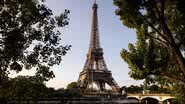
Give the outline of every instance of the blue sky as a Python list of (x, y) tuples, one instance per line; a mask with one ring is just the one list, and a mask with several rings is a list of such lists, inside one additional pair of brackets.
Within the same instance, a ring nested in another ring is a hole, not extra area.
[[(86, 59), (86, 55), (89, 45), (90, 34), (91, 30), (92, 8), (93, 0), (47, 0), (46, 5), (53, 10), (54, 15), (58, 15), (66, 9), (70, 9), (69, 21), (69, 25), (59, 30), (62, 32), (62, 44), (68, 44), (72, 45), (72, 49), (68, 52), (66, 56), (64, 56), (61, 64), (52, 68), (55, 72), (56, 78), (47, 82), (47, 86), (58, 88), (65, 87), (69, 82), (77, 81), (79, 74), (83, 67)], [(124, 27), (118, 17), (114, 13), (116, 8), (113, 4), (113, 0), (97, 0), (98, 7), (99, 30), (101, 45), (104, 52), (104, 56), (108, 69), (112, 71), (112, 75), (119, 85), (122, 86), (133, 84), (139, 84), (143, 82), (139, 81), (135, 81), (129, 77), (128, 73), (129, 71), (128, 65), (121, 59), (120, 54), (121, 49), (127, 49), (128, 43), (135, 43), (136, 39), (135, 30)]]

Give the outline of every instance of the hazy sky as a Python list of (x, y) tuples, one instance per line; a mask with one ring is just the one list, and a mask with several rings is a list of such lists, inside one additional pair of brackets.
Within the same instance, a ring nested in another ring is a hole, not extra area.
[[(74, 81), (77, 81), (80, 71), (82, 71), (86, 58), (87, 51), (89, 46), (89, 42), (91, 29), (92, 9), (92, 5), (94, 0), (47, 0), (47, 4), (53, 11), (56, 16), (65, 10), (63, 9), (69, 9), (71, 13), (70, 12), (69, 19), (70, 17), (69, 25), (59, 31), (63, 32), (62, 33), (62, 44), (68, 44), (72, 45), (72, 49), (68, 52), (66, 56), (64, 56), (61, 64), (52, 68), (54, 71), (56, 76), (57, 77), (47, 83), (48, 86), (57, 88), (66, 87), (67, 84)], [(118, 17), (114, 13), (116, 8), (113, 4), (113, 0), (97, 0), (98, 7), (99, 30), (101, 45), (104, 52), (104, 56), (108, 69), (112, 71), (112, 74), (114, 78), (120, 86), (142, 83), (140, 82), (132, 80), (128, 75), (129, 69), (126, 63), (121, 59), (120, 54), (121, 49), (123, 48), (127, 49), (128, 43), (135, 43), (136, 39), (135, 31), (131, 29), (124, 27)]]

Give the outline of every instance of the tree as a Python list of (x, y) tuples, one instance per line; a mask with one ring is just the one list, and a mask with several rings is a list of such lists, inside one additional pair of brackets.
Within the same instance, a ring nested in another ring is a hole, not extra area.
[[(185, 36), (184, 34), (185, 30), (184, 25), (185, 27), (185, 19), (184, 21), (185, 15), (184, 10), (185, 10), (184, 6), (185, 2), (184, 0), (114, 0), (114, 4), (119, 8), (116, 10), (116, 14), (120, 16), (120, 20), (122, 21), (124, 25), (130, 28), (136, 29), (137, 35), (137, 41), (136, 45), (129, 44), (129, 51), (123, 49), (121, 53), (122, 58), (128, 63), (131, 70), (129, 74), (133, 78), (138, 80), (143, 78), (149, 82), (166, 82), (162, 85), (173, 87), (178, 85), (185, 86), (185, 60), (183, 55), (185, 46)], [(183, 92), (180, 93), (183, 94)]]
[(12, 95), (10, 95), (10, 99), (11, 98), (18, 100), (20, 103), (23, 99), (27, 98), (31, 98), (33, 101), (37, 101), (39, 98), (46, 97), (47, 97), (48, 93), (47, 92), (49, 88), (47, 88), (44, 82), (38, 78), (29, 76), (18, 76), (18, 77), (11, 79), (11, 83), (12, 82), (10, 87), (9, 87), (11, 90)]
[(43, 78), (43, 80), (48, 80), (54, 77), (54, 73), (50, 70), (49, 70), (51, 66), (61, 63), (62, 58), (70, 48), (70, 44), (65, 46), (61, 45), (61, 33), (57, 29), (64, 26), (68, 25), (68, 19), (69, 10), (65, 10), (65, 12), (58, 16), (53, 16), (52, 10), (42, 3), (45, 0), (41, 0), (37, 2), (33, 2), (33, 0), (1, 0), (0, 3), (0, 60), (0, 72), (1, 76), (6, 76), (11, 71), (20, 72), (23, 68), (29, 70), (35, 68), (36, 70), (35, 75)]
[(138, 86), (132, 85), (131, 85), (125, 89), (128, 91), (126, 92), (131, 93), (142, 93), (143, 91), (143, 85)]
[(6, 83), (5, 86), (1, 87), (0, 91), (0, 103), (6, 104), (13, 101), (18, 101), (20, 104), (23, 100), (28, 99), (29, 99), (33, 101), (36, 101), (41, 98), (47, 98), (52, 93), (50, 92), (55, 93), (55, 90), (52, 90), (51, 92), (50, 88), (47, 88), (43, 80), (34, 76), (17, 76), (19, 77), (9, 79)]
[(177, 99), (175, 99), (177, 103), (178, 102), (180, 104), (184, 104), (185, 100), (185, 93), (184, 95), (185, 90), (185, 86), (181, 85), (182, 84), (177, 84), (177, 85), (173, 87), (173, 91), (175, 91), (171, 94), (175, 94), (177, 97)]
[(78, 86), (76, 82), (72, 82), (67, 85), (67, 89), (78, 89)]
[(24, 69), (29, 70), (34, 69), (36, 70), (35, 77), (43, 81), (47, 81), (54, 77), (54, 72), (49, 68), (55, 65), (60, 64), (62, 58), (70, 48), (70, 45), (63, 46), (61, 40), (61, 33), (58, 29), (67, 25), (69, 18), (68, 19), (69, 10), (66, 10), (58, 16), (53, 16), (52, 10), (47, 7), (44, 3), (44, 0), (38, 0), (37, 2), (33, 2), (33, 0), (0, 0), (0, 93), (1, 95), (9, 91), (10, 81), (11, 80), (8, 75), (13, 71), (18, 73)]
[(80, 94), (80, 90), (76, 82), (72, 82), (68, 84), (67, 87), (66, 91), (65, 92), (65, 96), (70, 97), (77, 97), (82, 96)]

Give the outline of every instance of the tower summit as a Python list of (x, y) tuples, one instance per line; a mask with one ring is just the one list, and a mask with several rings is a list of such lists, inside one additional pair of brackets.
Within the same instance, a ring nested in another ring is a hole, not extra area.
[(90, 44), (89, 48), (89, 52), (95, 49), (101, 48), (100, 47), (100, 42), (99, 35), (98, 24), (98, 20), (97, 13), (98, 5), (96, 4), (96, 0), (95, 0), (93, 6), (92, 7), (93, 11), (92, 20), (91, 35)]
[(117, 92), (119, 92), (120, 88), (114, 79), (113, 79), (111, 71), (109, 71), (106, 65), (103, 55), (103, 50), (100, 45), (99, 31), (98, 28), (98, 17), (97, 12), (98, 6), (95, 0), (93, 5), (92, 8), (93, 12), (92, 19), (91, 33), (90, 38), (89, 49), (87, 55), (87, 56), (84, 67), (82, 71), (79, 76), (78, 82), (77, 82), (80, 88), (87, 89), (94, 84), (96, 84), (100, 91), (104, 91), (106, 90), (105, 86), (106, 82), (111, 88), (112, 86), (112, 91)]

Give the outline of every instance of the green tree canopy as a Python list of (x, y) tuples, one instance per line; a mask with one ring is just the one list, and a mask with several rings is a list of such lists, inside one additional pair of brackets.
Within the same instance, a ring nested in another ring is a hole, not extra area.
[[(131, 70), (128, 74), (133, 78), (139, 80), (144, 79), (148, 82), (156, 82), (165, 86), (165, 87), (170, 86), (168, 87), (180, 86), (184, 89), (185, 81), (185, 60), (184, 56), (185, 42), (185, 14), (184, 10), (185, 0), (114, 0), (114, 4), (118, 7), (115, 13), (120, 16), (120, 19), (124, 25), (128, 27), (136, 30), (137, 34), (137, 40), (136, 44), (129, 44), (128, 50), (124, 49), (122, 50), (121, 55), (125, 62), (127, 62)], [(185, 93), (181, 90), (179, 90), (178, 95), (181, 91), (181, 96)]]
[(67, 85), (67, 89), (78, 89), (78, 86), (76, 82), (72, 82)]
[(17, 77), (13, 79), (12, 78), (12, 82), (11, 80), (12, 84), (10, 88), (12, 89), (13, 96), (10, 97), (14, 98), (18, 98), (19, 102), (20, 101), (25, 98), (31, 98), (36, 101), (38, 99), (42, 97), (47, 97), (48, 93), (47, 94), (48, 89), (44, 83), (44, 82), (35, 77), (23, 76), (19, 76)]
[(57, 90), (53, 89), (55, 88), (47, 87), (45, 83), (41, 78), (37, 78), (36, 76), (17, 76), (19, 77), (12, 78), (8, 80), (6, 86), (2, 86), (4, 87), (0, 89), (0, 103), (6, 104), (10, 102), (17, 101), (21, 104), (21, 102), (26, 100), (27, 99), (35, 102), (41, 99), (45, 99), (60, 98), (64, 98), (81, 97), (80, 92), (77, 88), (75, 84), (75, 82), (71, 83), (67, 89), (63, 89), (63, 88)]
[(48, 94), (49, 88), (47, 88), (43, 80), (38, 78), (34, 76), (17, 76), (19, 77), (9, 79), (6, 83), (5, 86), (1, 87), (0, 92), (0, 103), (4, 103), (4, 104), (12, 101), (15, 100), (19, 101), (19, 104), (23, 99), (27, 98), (32, 99), (34, 101), (35, 101), (40, 98), (43, 97), (47, 97), (49, 93)]
[(129, 93), (133, 93), (131, 94), (136, 93), (143, 93), (143, 85), (138, 86), (134, 85), (130, 85), (130, 86), (126, 88), (128, 94)]
[(51, 66), (61, 63), (62, 58), (70, 48), (70, 45), (63, 46), (61, 42), (61, 33), (57, 29), (64, 26), (68, 25), (68, 19), (69, 10), (66, 10), (58, 16), (53, 16), (52, 10), (47, 7), (44, 3), (43, 4), (44, 0), (38, 0), (38, 2), (33, 2), (33, 0), (0, 0), (0, 73), (1, 77), (7, 75), (10, 71), (14, 71), (19, 72), (23, 69), (29, 70), (35, 68), (36, 70), (35, 76), (41, 76), (44, 80), (48, 80), (54, 77), (53, 71), (49, 70)]
[(78, 86), (76, 82), (72, 82), (68, 84), (67, 87), (67, 88), (65, 92), (65, 96), (70, 97), (77, 97), (81, 96), (79, 87)]

